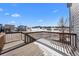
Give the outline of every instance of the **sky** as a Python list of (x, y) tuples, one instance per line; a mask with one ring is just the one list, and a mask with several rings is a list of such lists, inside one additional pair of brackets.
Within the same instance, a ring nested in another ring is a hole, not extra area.
[(17, 25), (21, 25), (34, 26), (54, 26), (58, 24), (56, 23), (58, 23), (60, 18), (63, 17), (64, 17), (65, 21), (67, 19), (68, 15), (68, 9), (65, 3), (0, 3), (0, 24), (13, 24), (17, 26)]

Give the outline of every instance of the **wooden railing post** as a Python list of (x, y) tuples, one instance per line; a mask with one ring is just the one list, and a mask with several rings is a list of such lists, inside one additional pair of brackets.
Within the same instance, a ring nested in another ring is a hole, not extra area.
[(28, 41), (29, 44), (30, 37), (28, 36), (27, 36), (29, 38), (27, 39)]
[(30, 40), (31, 43), (31, 36), (29, 40)]
[(70, 46), (71, 44), (71, 34), (69, 35), (70, 37)]
[(77, 49), (77, 33), (75, 36), (75, 46)]
[(24, 43), (28, 43), (26, 41), (26, 34), (24, 34)]
[(27, 44), (29, 41), (28, 42), (29, 38), (27, 35)]
[(4, 33), (0, 33), (0, 54), (5, 44), (5, 34)]
[(59, 34), (59, 40), (61, 43), (61, 34)]
[(22, 39), (22, 32), (21, 34), (21, 41)]

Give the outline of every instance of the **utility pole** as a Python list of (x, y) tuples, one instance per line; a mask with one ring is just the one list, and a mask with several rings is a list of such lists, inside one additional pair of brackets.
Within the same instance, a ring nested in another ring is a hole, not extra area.
[(71, 6), (72, 4), (71, 3), (67, 3), (67, 6), (69, 10), (69, 33), (71, 33), (72, 22), (71, 19)]

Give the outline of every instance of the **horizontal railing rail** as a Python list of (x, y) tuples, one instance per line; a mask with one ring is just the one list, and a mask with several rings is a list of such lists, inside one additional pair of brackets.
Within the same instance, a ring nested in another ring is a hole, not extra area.
[[(63, 34), (62, 32), (56, 32), (44, 31), (36, 31), (34, 32), (21, 32), (24, 33), (30, 34), (33, 33), (52, 33), (59, 34)], [(63, 33), (69, 35), (77, 35), (74, 33)]]

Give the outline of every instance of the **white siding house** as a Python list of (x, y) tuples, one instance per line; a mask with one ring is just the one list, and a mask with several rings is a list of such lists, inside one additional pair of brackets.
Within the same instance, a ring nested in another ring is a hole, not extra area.
[(69, 14), (70, 19), (68, 19), (72, 22), (70, 22), (71, 26), (70, 24), (71, 31), (72, 33), (76, 33), (77, 35), (77, 46), (79, 49), (79, 3), (72, 3), (71, 5), (70, 3), (69, 10), (70, 16)]

